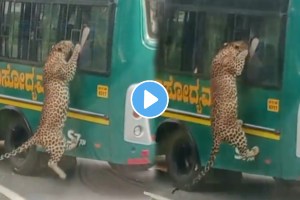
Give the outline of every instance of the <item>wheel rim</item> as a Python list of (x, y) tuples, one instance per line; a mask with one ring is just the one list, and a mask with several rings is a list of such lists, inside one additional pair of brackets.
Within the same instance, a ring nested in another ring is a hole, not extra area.
[(196, 160), (193, 152), (193, 148), (189, 141), (185, 140), (180, 140), (182, 141), (177, 141), (174, 145), (174, 150), (172, 156), (173, 163), (175, 164), (175, 170), (176, 170), (178, 174), (182, 174), (183, 175), (188, 174), (193, 170), (195, 163)]

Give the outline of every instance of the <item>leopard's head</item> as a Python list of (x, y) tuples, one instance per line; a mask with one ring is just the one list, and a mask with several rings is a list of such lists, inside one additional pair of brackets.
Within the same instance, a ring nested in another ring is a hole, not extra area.
[(66, 60), (68, 60), (72, 54), (74, 49), (74, 45), (72, 41), (68, 40), (63, 40), (53, 45), (51, 49), (51, 53), (54, 52), (58, 52), (63, 54)]
[(249, 42), (245, 41), (236, 41), (225, 43), (218, 53), (214, 60), (214, 63), (218, 65), (217, 69), (214, 70), (223, 71), (229, 73), (234, 76), (238, 76), (241, 75), (242, 71), (243, 71), (246, 60), (249, 56), (250, 59), (253, 55), (255, 51), (258, 44), (257, 43), (258, 39), (254, 38)]

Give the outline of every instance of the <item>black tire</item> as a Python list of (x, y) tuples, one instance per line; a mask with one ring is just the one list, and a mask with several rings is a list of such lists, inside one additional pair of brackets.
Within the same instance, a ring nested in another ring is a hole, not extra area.
[[(58, 166), (66, 173), (67, 177), (67, 178), (71, 178), (76, 174), (77, 164), (77, 158), (73, 156), (70, 156), (64, 155), (58, 163)], [(51, 176), (58, 177), (58, 176), (53, 170), (48, 167), (48, 162), (50, 158), (50, 156), (48, 153), (44, 152), (39, 152), (40, 160), (39, 167), (40, 165), (40, 174), (48, 176), (50, 174)]]
[(67, 176), (67, 177), (71, 178), (71, 177), (75, 176), (77, 167), (77, 158), (72, 156), (68, 156), (64, 155), (60, 163), (59, 162), (59, 167), (60, 165), (62, 169), (66, 172)]
[[(26, 141), (32, 136), (32, 131), (31, 133), (30, 129), (24, 119), (20, 117), (18, 117), (13, 119), (8, 126), (5, 137), (5, 150), (6, 152), (10, 152), (18, 147)], [(17, 174), (30, 176), (35, 175), (38, 169), (39, 156), (37, 151), (36, 150), (36, 146), (33, 146), (24, 152), (11, 157), (9, 160), (14, 172), (18, 173)]]
[(196, 176), (201, 168), (201, 165), (197, 148), (191, 137), (187, 134), (183, 130), (174, 132), (173, 136), (170, 140), (169, 147), (167, 152), (166, 157), (168, 172), (174, 183), (176, 187), (182, 190), (189, 191), (193, 191), (199, 187), (204, 181), (202, 180), (197, 184), (190, 187), (186, 187), (186, 184), (190, 184)]

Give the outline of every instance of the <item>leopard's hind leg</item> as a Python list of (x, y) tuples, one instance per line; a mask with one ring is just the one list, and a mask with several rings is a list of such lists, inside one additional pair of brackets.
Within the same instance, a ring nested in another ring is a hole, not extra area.
[(61, 159), (64, 153), (65, 147), (64, 149), (63, 140), (62, 142), (61, 140), (59, 145), (52, 145), (49, 147), (47, 147), (47, 151), (50, 155), (50, 160), (49, 158), (48, 164), (49, 168), (50, 168), (62, 179), (66, 179), (66, 174), (58, 165), (58, 163)]
[(258, 154), (259, 152), (259, 147), (255, 146), (250, 149), (248, 149), (248, 144), (247, 139), (245, 133), (242, 129), (241, 125), (238, 121), (237, 123), (237, 126), (230, 131), (232, 132), (228, 135), (227, 140), (228, 143), (236, 148), (236, 154), (237, 152), (236, 158), (239, 159), (250, 161), (253, 161)]

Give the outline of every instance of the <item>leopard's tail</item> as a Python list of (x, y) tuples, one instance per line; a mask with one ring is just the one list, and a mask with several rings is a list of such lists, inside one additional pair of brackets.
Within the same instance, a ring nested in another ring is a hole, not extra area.
[[(215, 140), (211, 151), (210, 157), (205, 167), (201, 170), (199, 172), (197, 175), (190, 184), (186, 184), (185, 187), (186, 188), (191, 188), (198, 184), (202, 179), (209, 171), (212, 167), (213, 166), (216, 159), (217, 153), (219, 152), (220, 146), (220, 142), (216, 141)], [(180, 189), (176, 187), (172, 192), (173, 193), (178, 190)]]
[(24, 143), (22, 145), (15, 149), (10, 152), (3, 154), (0, 156), (0, 161), (6, 159), (7, 159), (16, 155), (20, 153), (21, 153), (26, 150), (30, 147), (35, 144), (36, 140), (36, 134), (35, 134)]

